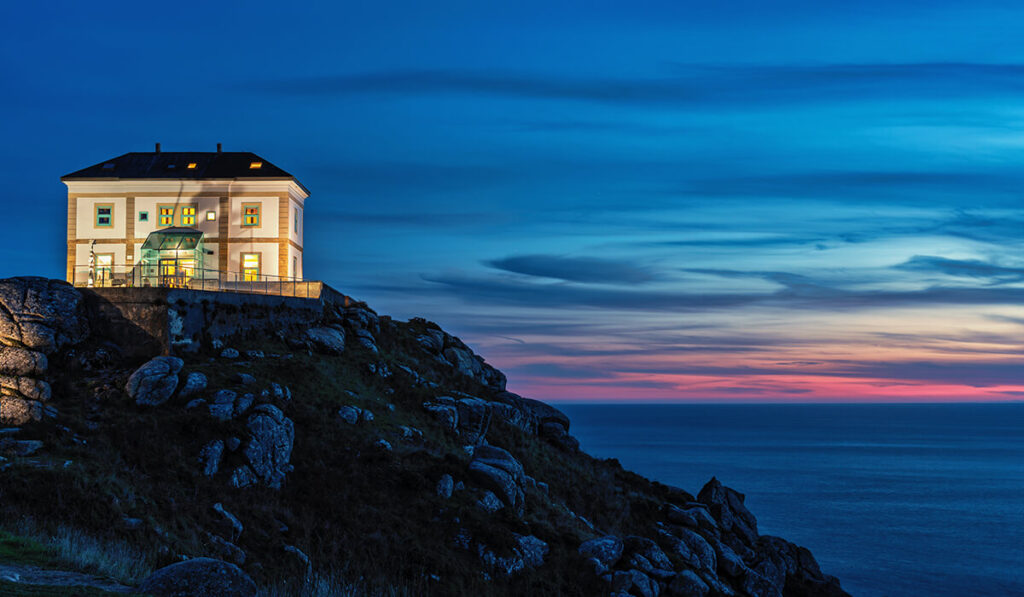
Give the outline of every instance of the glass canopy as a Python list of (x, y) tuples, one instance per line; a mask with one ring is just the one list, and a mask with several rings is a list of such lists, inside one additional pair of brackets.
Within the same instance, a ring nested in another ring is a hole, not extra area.
[(171, 227), (152, 232), (146, 239), (141, 248), (138, 265), (143, 285), (152, 286), (187, 287), (193, 278), (203, 277), (203, 260), (205, 253), (202, 232), (193, 228)]

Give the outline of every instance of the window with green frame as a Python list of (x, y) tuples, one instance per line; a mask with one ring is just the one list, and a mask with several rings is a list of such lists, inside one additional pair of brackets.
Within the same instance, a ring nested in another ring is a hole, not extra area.
[(95, 227), (113, 227), (113, 213), (114, 207), (112, 203), (95, 204)]
[(159, 205), (157, 209), (158, 214), (157, 227), (172, 227), (174, 224), (175, 205)]
[(256, 227), (260, 226), (260, 212), (261, 204), (257, 203), (244, 203), (242, 206), (242, 227)]
[(195, 226), (197, 219), (197, 205), (185, 205), (181, 206), (180, 217), (179, 215), (180, 226), (187, 227)]

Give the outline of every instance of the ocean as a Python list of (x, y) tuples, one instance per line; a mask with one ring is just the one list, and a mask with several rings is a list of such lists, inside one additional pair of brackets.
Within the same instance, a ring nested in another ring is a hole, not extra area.
[(572, 419), (571, 430), (585, 451), (598, 458), (617, 458), (625, 468), (695, 494), (713, 476), (746, 495), (746, 505), (758, 520), (760, 533), (780, 536), (811, 550), (825, 573), (835, 575), (854, 597), (943, 597), (1024, 595), (1024, 403), (1007, 404), (841, 405), (600, 405), (556, 404)]

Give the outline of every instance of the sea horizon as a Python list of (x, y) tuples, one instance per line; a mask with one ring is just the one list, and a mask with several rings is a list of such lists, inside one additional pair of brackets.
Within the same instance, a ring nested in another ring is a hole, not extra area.
[(678, 486), (694, 494), (712, 477), (746, 495), (746, 504), (757, 517), (761, 534), (783, 536), (811, 550), (823, 570), (838, 577), (845, 589), (855, 596), (883, 597), (919, 594), (939, 596), (1024, 594), (1024, 560), (1017, 543), (1024, 511), (1018, 496), (1024, 493), (1024, 440), (1018, 432), (1024, 422), (1024, 403), (973, 403), (703, 404), (559, 404), (572, 420), (572, 432), (580, 439), (582, 448), (596, 458), (616, 458), (623, 467), (662, 483)]

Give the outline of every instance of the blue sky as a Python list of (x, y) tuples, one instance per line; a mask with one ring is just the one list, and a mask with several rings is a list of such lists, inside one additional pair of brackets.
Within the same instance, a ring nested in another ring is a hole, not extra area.
[(58, 176), (128, 151), (148, 151), (157, 140), (168, 150), (252, 150), (296, 175), (314, 193), (307, 205), (306, 272), (399, 317), (426, 316), (461, 336), (510, 376), (510, 389), (539, 398), (585, 400), (1014, 400), (1023, 395), (1024, 137), (1024, 9), (1011, 2), (870, 2), (582, 3), (250, 3), (214, 5), (26, 3), (10, 7), (0, 35), (4, 84), (0, 167), (15, 222), (0, 249), (0, 275), (63, 275), (65, 194)]

